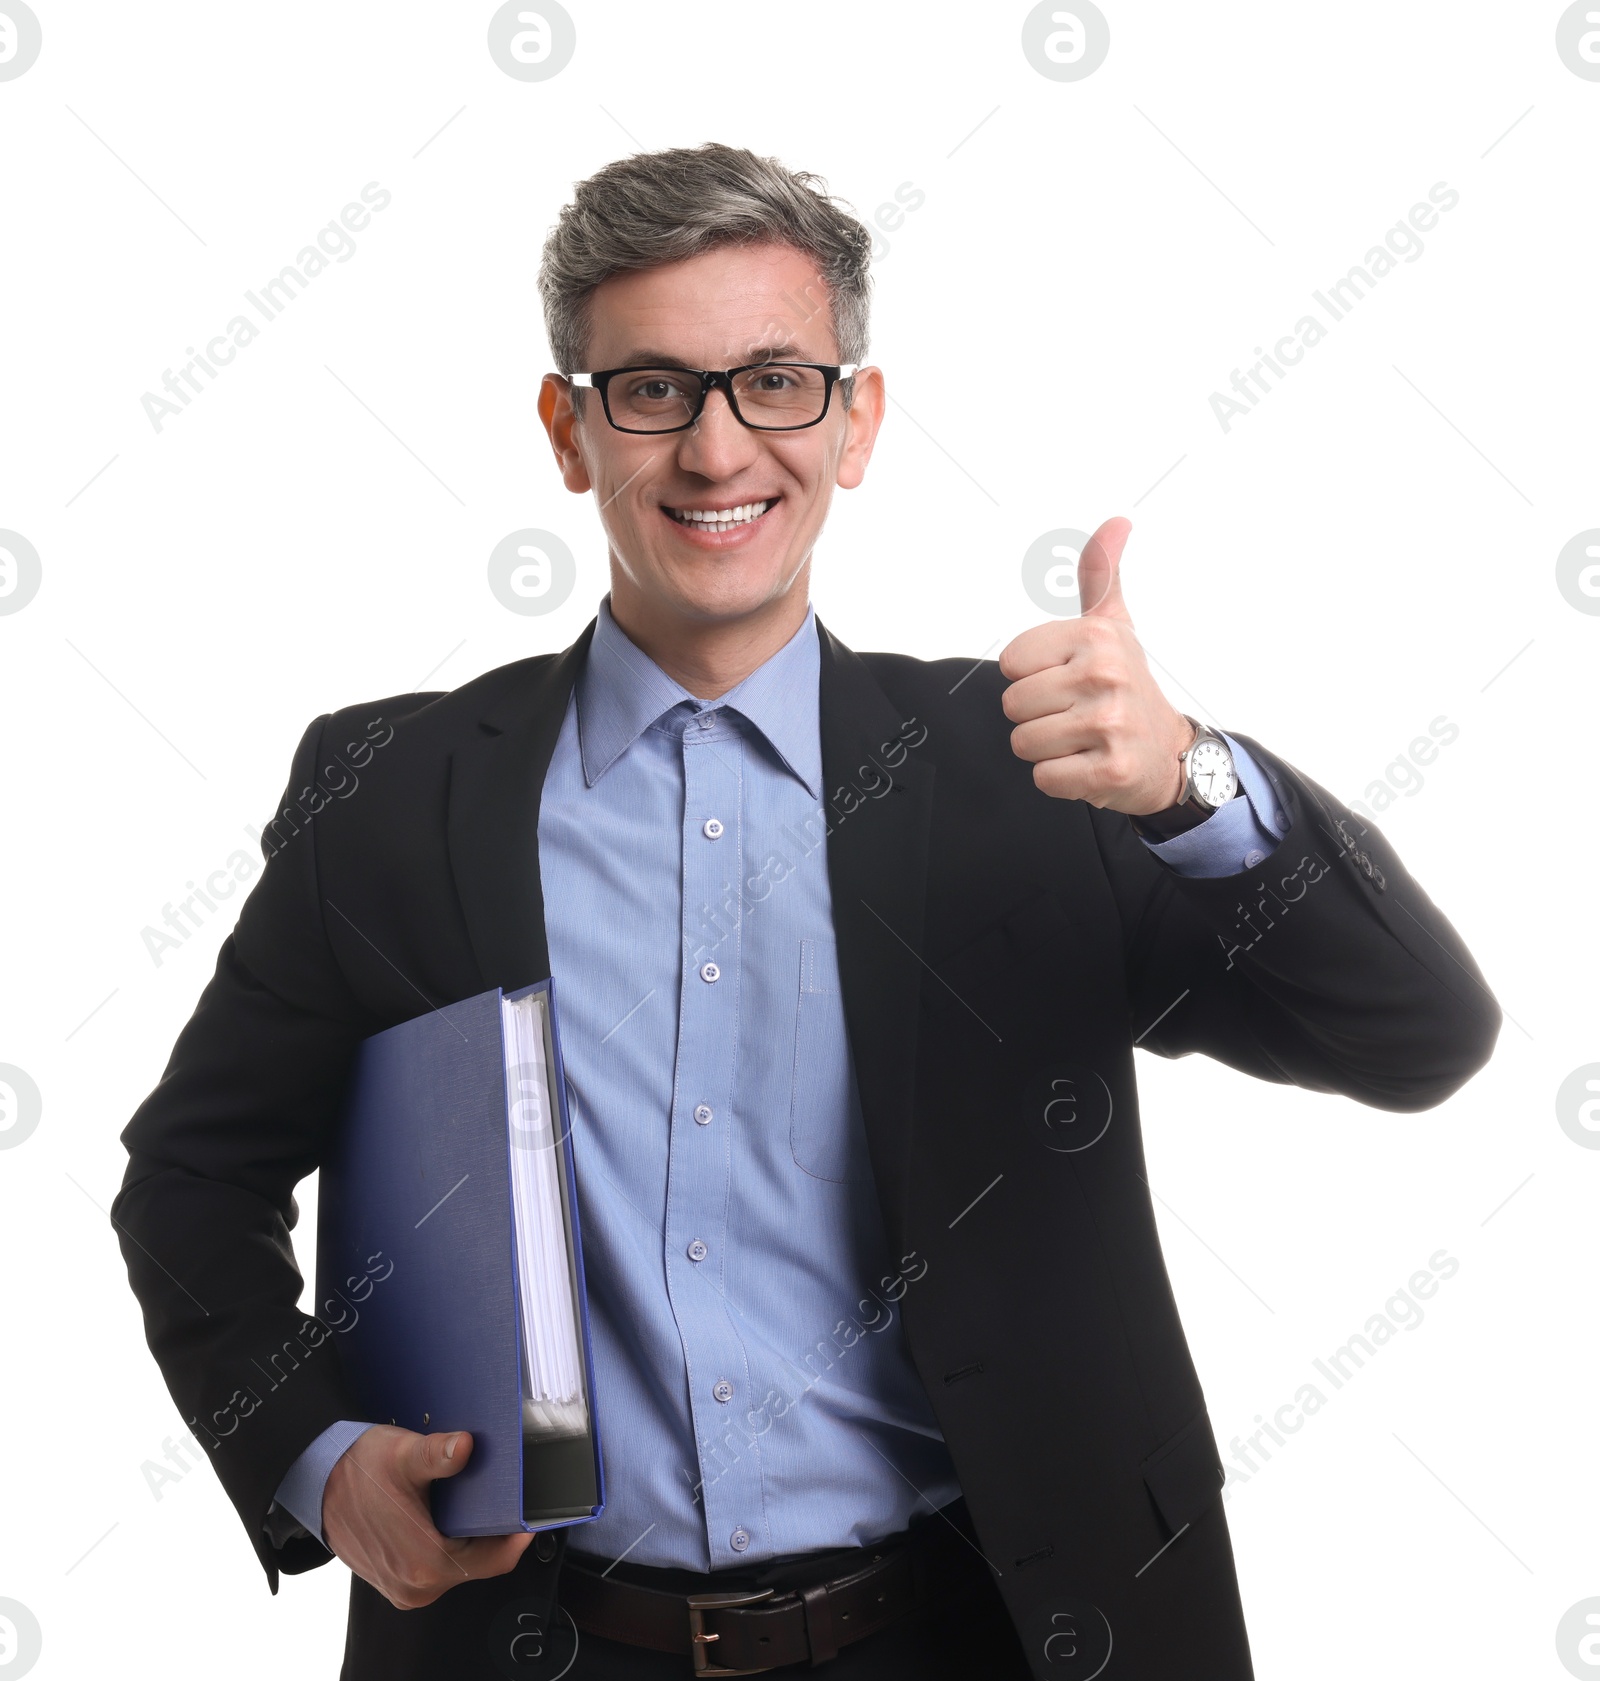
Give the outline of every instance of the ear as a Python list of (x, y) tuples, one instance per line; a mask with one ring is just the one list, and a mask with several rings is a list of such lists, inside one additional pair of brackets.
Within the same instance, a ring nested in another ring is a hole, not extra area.
[[(537, 401), (537, 411), (548, 435), (566, 487), (574, 493), (585, 493), (592, 488), (592, 479), (579, 445), (578, 435), (585, 424), (574, 412), (570, 385), (563, 376), (547, 373), (542, 381)], [(599, 393), (591, 391), (586, 396), (586, 405), (591, 414), (599, 399)]]
[(845, 442), (836, 475), (836, 484), (841, 488), (854, 489), (862, 482), (885, 413), (886, 395), (882, 370), (874, 365), (859, 370), (854, 377), (854, 400), (846, 415)]

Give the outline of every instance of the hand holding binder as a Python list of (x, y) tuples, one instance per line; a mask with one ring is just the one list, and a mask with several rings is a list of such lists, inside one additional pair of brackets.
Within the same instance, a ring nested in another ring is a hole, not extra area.
[(513, 1569), (533, 1538), (533, 1532), (461, 1539), (446, 1537), (435, 1528), (430, 1514), (430, 1488), (435, 1479), (454, 1477), (469, 1464), (473, 1446), (470, 1432), (421, 1434), (383, 1424), (366, 1430), (335, 1465), (324, 1492), (323, 1522), (327, 1543), (338, 1557), (401, 1611), (426, 1606), (463, 1581), (504, 1575)]

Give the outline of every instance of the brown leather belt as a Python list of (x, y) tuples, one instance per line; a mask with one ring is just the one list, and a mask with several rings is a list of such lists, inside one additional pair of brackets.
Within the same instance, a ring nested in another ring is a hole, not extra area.
[(559, 1601), (581, 1631), (629, 1644), (692, 1656), (695, 1676), (738, 1676), (808, 1661), (814, 1666), (834, 1657), (841, 1647), (876, 1632), (930, 1599), (941, 1581), (939, 1566), (951, 1549), (969, 1544), (945, 1517), (936, 1514), (914, 1523), (908, 1531), (854, 1552), (861, 1562), (851, 1569), (851, 1554), (844, 1555), (845, 1570), (810, 1585), (736, 1588), (718, 1592), (672, 1592), (618, 1579), (568, 1549), (559, 1582)]

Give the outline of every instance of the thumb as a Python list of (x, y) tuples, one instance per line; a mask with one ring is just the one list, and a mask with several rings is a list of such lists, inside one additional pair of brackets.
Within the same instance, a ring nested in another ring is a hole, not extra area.
[(1078, 588), (1081, 604), (1080, 617), (1114, 618), (1132, 622), (1122, 594), (1120, 576), (1120, 558), (1131, 528), (1131, 521), (1118, 515), (1104, 522), (1092, 535), (1081, 551), (1077, 570)]
[(473, 1449), (473, 1437), (469, 1431), (456, 1431), (418, 1435), (413, 1438), (410, 1467), (411, 1480), (422, 1488), (432, 1481), (455, 1476), (467, 1466)]

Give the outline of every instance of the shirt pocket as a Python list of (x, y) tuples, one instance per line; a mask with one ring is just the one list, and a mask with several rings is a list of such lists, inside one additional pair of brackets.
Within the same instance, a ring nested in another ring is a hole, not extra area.
[(843, 1184), (871, 1178), (870, 1162), (838, 979), (836, 946), (832, 940), (806, 939), (798, 940), (798, 977), (791, 1087), (790, 1152), (797, 1166), (814, 1178)]

